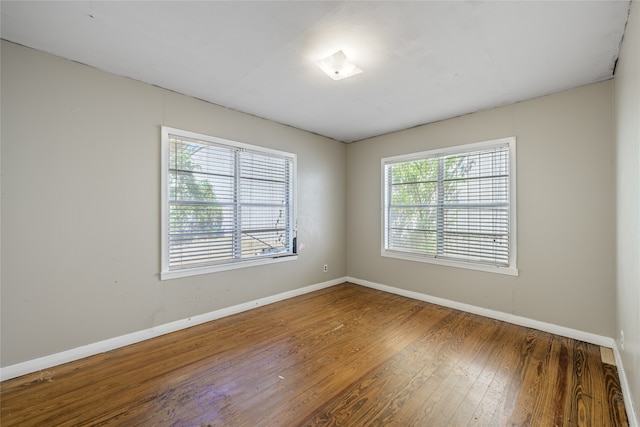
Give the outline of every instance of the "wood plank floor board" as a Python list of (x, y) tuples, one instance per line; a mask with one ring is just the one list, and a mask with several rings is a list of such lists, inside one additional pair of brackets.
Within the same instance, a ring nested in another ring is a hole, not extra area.
[[(450, 424), (446, 424), (447, 420), (443, 419), (454, 414), (452, 412), (444, 413), (444, 411), (440, 411), (440, 406), (436, 406), (432, 408), (431, 412), (440, 418), (436, 418), (430, 417), (425, 419), (425, 421), (436, 421), (444, 425), (452, 425)], [(494, 402), (486, 399), (486, 392), (483, 396), (484, 405), (492, 405), (496, 408), (498, 401)], [(501, 365), (497, 367), (496, 375), (500, 375), (504, 373), (505, 365)], [(498, 342), (499, 346), (504, 348), (504, 339)], [(419, 423), (415, 423), (412, 425), (420, 425)]]
[(490, 369), (481, 380), (487, 382), (482, 384), (484, 391), (481, 397), (478, 394), (478, 402), (472, 401), (472, 403), (475, 407), (475, 411), (466, 424), (460, 423), (453, 423), (450, 425), (472, 425), (476, 426), (491, 425), (498, 425), (493, 419), (506, 392), (509, 379), (509, 362), (516, 357), (515, 347), (511, 345), (510, 341), (512, 338), (512, 325), (503, 325), (499, 328), (502, 334), (494, 336), (488, 351), (491, 352), (491, 360)]
[(426, 423), (433, 423), (433, 425), (445, 425), (450, 417), (454, 414), (461, 402), (462, 392), (468, 389), (468, 385), (463, 384), (469, 375), (474, 357), (478, 355), (478, 346), (490, 338), (492, 331), (485, 325), (475, 324), (462, 317), (458, 318), (463, 322), (461, 330), (453, 331), (453, 335), (446, 337), (456, 344), (448, 347), (437, 356), (426, 353), (420, 354), (419, 358), (425, 360), (434, 359), (438, 362), (429, 366), (430, 376), (418, 387), (414, 389), (408, 388), (404, 392), (404, 400), (410, 402), (415, 409), (407, 411), (407, 415), (413, 413), (412, 417), (394, 413), (388, 408), (385, 419), (390, 423), (394, 418), (398, 418), (397, 425), (420, 425)]
[(449, 413), (451, 417), (446, 425), (456, 425), (465, 426), (470, 424), (480, 409), (481, 403), (487, 394), (490, 386), (499, 369), (502, 359), (503, 351), (501, 347), (495, 344), (503, 341), (506, 330), (493, 324), (491, 337), (484, 342), (478, 352), (477, 356), (471, 361), (469, 374), (467, 379), (468, 387), (460, 386), (460, 392), (464, 394), (460, 403), (456, 409)]
[[(431, 363), (431, 359), (439, 359), (439, 355), (443, 350), (448, 340), (441, 338), (447, 335), (449, 339), (454, 331), (444, 327), (451, 326), (460, 314), (450, 313), (433, 326), (414, 336), (418, 343), (426, 341), (428, 336), (435, 344), (427, 347), (421, 346), (424, 352), (430, 351), (430, 358), (419, 358), (422, 354), (415, 350), (415, 344), (407, 350), (406, 345), (399, 345), (395, 347), (394, 357), (390, 357), (383, 363), (367, 371), (347, 388), (316, 412), (311, 419), (306, 420), (302, 425), (314, 425), (321, 423), (328, 425), (336, 424), (356, 407), (363, 417), (369, 417), (381, 408), (381, 404), (386, 401), (379, 394), (389, 395), (410, 380), (415, 384), (423, 384), (437, 369), (437, 361)], [(404, 361), (395, 356), (399, 350), (409, 353)], [(353, 421), (365, 426), (366, 419)], [(377, 399), (370, 399), (369, 395), (375, 395)], [(394, 375), (388, 375), (391, 371)]]
[[(308, 340), (319, 341), (321, 345), (329, 350), (327, 354), (323, 353), (316, 365), (320, 367), (328, 363), (334, 362), (335, 357), (332, 356), (332, 348), (341, 348), (340, 342), (336, 341), (335, 338), (343, 336), (345, 332), (352, 330), (357, 331), (357, 330), (347, 327), (335, 329), (332, 324), (323, 326), (323, 330), (305, 334), (305, 340), (302, 344), (288, 343), (292, 345), (298, 345), (301, 349), (308, 348), (317, 347), (317, 344), (308, 344)], [(259, 370), (262, 374), (279, 382), (278, 376), (282, 376), (285, 380), (289, 381), (293, 380), (298, 384), (304, 384), (308, 382), (312, 382), (310, 378), (301, 378), (297, 379), (293, 378), (291, 373), (287, 371), (287, 365), (286, 360), (278, 360), (277, 368), (277, 372), (269, 372), (269, 361), (273, 359), (266, 354), (264, 349), (257, 349), (256, 357), (245, 354), (234, 358), (236, 362), (244, 360), (255, 360), (259, 355), (261, 358), (261, 369)], [(265, 395), (260, 395), (256, 393), (259, 401), (254, 403), (251, 396), (242, 396), (243, 406), (247, 407), (241, 412), (245, 414), (249, 411), (258, 409), (264, 413), (268, 401), (278, 398), (279, 394), (274, 394), (265, 399)], [(252, 377), (250, 373), (244, 375), (243, 381), (254, 384), (259, 384), (258, 379)], [(247, 371), (243, 367), (236, 364), (231, 371)], [(286, 408), (292, 406), (291, 403), (286, 401), (276, 403)], [(364, 337), (367, 339), (361, 343), (363, 346), (369, 343), (370, 338)], [(218, 379), (218, 386), (224, 386), (225, 382)], [(348, 341), (363, 335), (359, 334), (350, 338), (347, 336)], [(290, 354), (293, 356), (299, 356), (300, 352), (298, 351)], [(328, 378), (326, 372), (321, 372), (322, 377)], [(331, 337), (333, 341), (327, 342), (327, 337)], [(344, 363), (345, 354), (342, 354), (342, 362)], [(392, 334), (386, 333), (387, 336), (392, 337)], [(221, 363), (222, 366), (226, 366), (226, 363)], [(387, 322), (381, 324), (384, 325), (389, 323)], [(355, 360), (363, 359), (358, 357)]]
[(608, 421), (608, 425), (626, 425), (627, 423), (626, 414), (624, 406), (624, 400), (621, 388), (620, 389), (619, 375), (616, 366), (605, 364), (604, 366), (606, 389), (605, 393), (608, 401), (605, 406), (605, 413), (609, 416)]
[(510, 387), (514, 387), (514, 381), (519, 381), (516, 370), (518, 366), (516, 363), (521, 359), (520, 343), (524, 336), (525, 332), (521, 331), (520, 335), (514, 333), (515, 329), (513, 325), (502, 325), (501, 327), (505, 330), (500, 340), (495, 342), (495, 348), (499, 349), (499, 363), (488, 388), (468, 425), (484, 426), (495, 425), (499, 425), (501, 414), (506, 411), (511, 413), (514, 402), (514, 398)]
[[(485, 338), (476, 343), (477, 346), (469, 358), (462, 359), (457, 368), (462, 372), (454, 378), (458, 380), (445, 398), (445, 404), (438, 408), (441, 418), (440, 425), (468, 425), (480, 402), (487, 392), (491, 380), (495, 375), (499, 367), (498, 363), (492, 363), (500, 360), (499, 354), (500, 350), (494, 343), (501, 340), (505, 331), (487, 319), (491, 326)], [(402, 423), (396, 425), (417, 425), (420, 421), (414, 417), (409, 422)], [(414, 403), (420, 405), (419, 400)]]
[[(519, 343), (520, 356), (517, 360), (517, 364), (511, 377), (511, 381), (507, 388), (507, 394), (497, 418), (500, 425), (510, 422), (514, 425), (530, 425), (532, 421), (533, 410), (535, 410), (535, 404), (542, 387), (541, 382), (546, 379), (540, 377), (547, 371), (542, 369), (544, 357), (548, 350), (544, 339), (540, 339), (543, 334), (536, 331), (529, 331), (525, 339)], [(554, 384), (548, 382), (544, 384)]]
[(0, 383), (0, 425), (8, 426), (457, 426), (628, 426), (616, 367), (603, 363), (597, 346), (350, 284), (343, 284), (224, 318), (116, 350)]

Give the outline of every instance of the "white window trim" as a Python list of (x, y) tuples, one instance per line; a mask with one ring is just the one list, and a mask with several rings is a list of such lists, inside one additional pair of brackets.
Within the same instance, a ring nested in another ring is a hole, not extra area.
[[(383, 158), (381, 160), (381, 203), (380, 207), (381, 223), (381, 256), (385, 257), (440, 265), (514, 276), (520, 275), (517, 266), (517, 251), (516, 178), (516, 136), (498, 139), (414, 153)], [(385, 166), (391, 163), (398, 163), (438, 156), (455, 154), (477, 150), (503, 144), (507, 144), (509, 148), (509, 163), (510, 173), (509, 186), (510, 220), (509, 224), (510, 230), (509, 241), (510, 249), (509, 266), (497, 266), (467, 261), (460, 261), (438, 258), (433, 256), (413, 254), (385, 249)]]
[(169, 196), (168, 181), (169, 159), (169, 135), (178, 135), (187, 138), (230, 146), (238, 148), (289, 157), (293, 159), (292, 199), (292, 214), (291, 223), (293, 227), (294, 238), (297, 238), (297, 155), (277, 150), (197, 133), (165, 126), (161, 126), (161, 253), (161, 266), (160, 279), (165, 280), (224, 271), (297, 260), (298, 258), (297, 252), (293, 254), (279, 255), (272, 257), (264, 257), (214, 265), (173, 270), (169, 270), (169, 235), (168, 231), (169, 217)]

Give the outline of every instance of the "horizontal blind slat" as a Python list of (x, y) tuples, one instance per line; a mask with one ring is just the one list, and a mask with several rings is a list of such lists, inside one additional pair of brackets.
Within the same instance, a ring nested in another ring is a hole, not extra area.
[(266, 153), (174, 136), (169, 141), (169, 154), (168, 187), (169, 199), (168, 247), (170, 269), (181, 269), (214, 264), (221, 262), (237, 262), (246, 257), (270, 256), (275, 253), (292, 252), (292, 192), (293, 169), (291, 158), (271, 153)]
[(481, 262), (487, 262), (497, 265), (508, 265), (509, 259), (510, 207), (509, 146), (504, 146), (474, 151), (385, 164), (385, 243), (387, 249)]

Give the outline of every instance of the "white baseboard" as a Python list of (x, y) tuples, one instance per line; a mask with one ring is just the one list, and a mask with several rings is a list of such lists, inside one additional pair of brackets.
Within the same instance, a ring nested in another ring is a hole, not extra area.
[(57, 353), (20, 363), (0, 368), (0, 381), (7, 380), (31, 373), (43, 370), (62, 364), (109, 351), (132, 344), (207, 322), (301, 295), (340, 284), (345, 282), (347, 278), (344, 277), (313, 285), (248, 302), (176, 321), (150, 328)]
[(619, 375), (627, 416), (629, 423), (629, 427), (640, 427), (640, 423), (638, 419), (638, 414), (635, 409), (631, 396), (631, 392), (621, 356), (617, 343), (614, 341), (613, 350), (618, 373)]
[(391, 293), (406, 297), (431, 303), (471, 313), (542, 331), (610, 348), (614, 347), (614, 338), (607, 337), (552, 324), (498, 311), (475, 306), (455, 301), (381, 284), (351, 277), (347, 277), (346, 280), (352, 283)]
[(0, 381), (7, 380), (112, 350), (200, 324), (298, 296), (346, 282), (352, 283), (386, 292), (459, 310), (575, 339), (606, 347), (613, 348), (630, 425), (630, 427), (640, 427), (630, 396), (629, 384), (626, 377), (619, 351), (614, 339), (514, 315), (398, 288), (352, 277), (343, 277), (321, 283), (248, 302), (180, 320), (72, 349), (20, 363), (0, 368)]
[(637, 415), (631, 397), (631, 392), (617, 344), (613, 338), (598, 335), (510, 314), (471, 305), (394, 287), (351, 277), (346, 277), (348, 282), (394, 294), (443, 306), (499, 320), (518, 325), (535, 329), (613, 349), (629, 424), (629, 427), (640, 427)]

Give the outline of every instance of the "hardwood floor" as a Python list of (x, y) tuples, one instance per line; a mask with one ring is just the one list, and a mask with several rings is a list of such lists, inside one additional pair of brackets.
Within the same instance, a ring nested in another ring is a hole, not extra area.
[(0, 390), (1, 426), (16, 426), (308, 426), (628, 426), (616, 367), (603, 363), (597, 346), (350, 284), (343, 284), (40, 372), (3, 382)]

